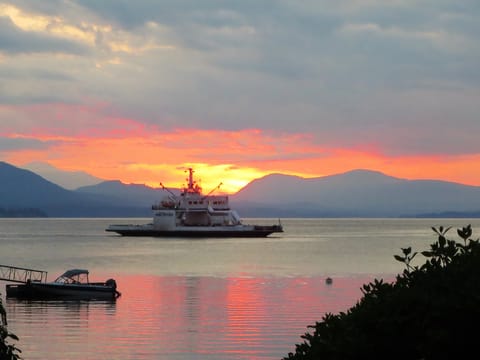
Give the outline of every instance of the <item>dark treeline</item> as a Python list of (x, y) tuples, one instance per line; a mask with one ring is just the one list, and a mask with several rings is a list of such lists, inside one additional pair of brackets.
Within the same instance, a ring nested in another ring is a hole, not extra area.
[(0, 207), (0, 218), (4, 218), (37, 217), (48, 217), (46, 213), (41, 210), (37, 208), (4, 208)]

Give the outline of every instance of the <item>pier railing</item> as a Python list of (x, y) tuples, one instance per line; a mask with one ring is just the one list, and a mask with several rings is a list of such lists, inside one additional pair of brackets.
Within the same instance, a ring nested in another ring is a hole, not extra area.
[(0, 280), (19, 283), (26, 283), (27, 281), (46, 282), (47, 280), (47, 271), (38, 270), (26, 268), (17, 267), (5, 265), (0, 265)]

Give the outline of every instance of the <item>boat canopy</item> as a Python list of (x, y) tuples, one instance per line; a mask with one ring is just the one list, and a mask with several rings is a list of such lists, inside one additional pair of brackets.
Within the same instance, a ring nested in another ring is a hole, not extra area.
[(84, 274), (88, 275), (89, 273), (89, 271), (84, 269), (69, 269), (71, 270), (67, 270), (63, 275), (62, 273), (61, 277), (66, 277), (70, 278), (76, 276), (82, 275)]
[(76, 283), (89, 283), (88, 277), (89, 271), (84, 269), (71, 269), (69, 270), (68, 270), (60, 276), (53, 282), (58, 283), (67, 284)]

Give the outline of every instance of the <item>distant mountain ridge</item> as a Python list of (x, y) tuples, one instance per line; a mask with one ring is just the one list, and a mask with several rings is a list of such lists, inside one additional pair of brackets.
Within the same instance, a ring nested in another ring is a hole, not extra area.
[(354, 170), (345, 173), (317, 178), (301, 178), (293, 176), (274, 174), (253, 181), (233, 196), (236, 202), (250, 202), (250, 206), (268, 204), (272, 207), (293, 207), (302, 215), (312, 214), (316, 216), (363, 217), (386, 217), (419, 216), (423, 214), (438, 214), (450, 212), (467, 212), (471, 214), (480, 213), (480, 187), (470, 186), (449, 182), (434, 180), (406, 180), (388, 176), (380, 172), (367, 170)]
[(154, 188), (141, 184), (125, 184), (118, 180), (111, 180), (109, 181), (105, 181), (99, 184), (95, 185), (81, 187), (76, 190), (77, 193), (89, 194), (99, 196), (107, 196), (118, 200), (124, 203), (136, 204), (138, 206), (142, 206), (150, 208), (152, 204), (165, 196), (164, 190)]
[[(238, 192), (230, 196), (231, 207), (236, 209), (242, 217), (441, 217), (445, 216), (462, 217), (480, 217), (480, 187), (435, 180), (409, 180), (392, 177), (377, 171), (363, 170), (354, 170), (345, 173), (315, 178), (308, 178), (279, 174), (273, 174), (254, 180)], [(151, 217), (151, 204), (158, 201), (166, 195), (163, 190), (137, 184), (124, 184), (119, 181), (105, 181), (95, 185), (81, 187), (75, 190), (67, 190), (47, 180), (31, 171), (15, 167), (4, 162), (0, 162), (0, 208), (9, 209), (30, 209), (30, 213), (46, 214), (51, 217)], [(180, 189), (170, 189), (176, 192)]]
[(73, 190), (85, 186), (98, 184), (104, 181), (104, 180), (93, 176), (87, 173), (80, 171), (63, 171), (47, 163), (39, 162), (32, 162), (23, 166), (24, 169), (29, 170), (58, 185), (66, 189)]

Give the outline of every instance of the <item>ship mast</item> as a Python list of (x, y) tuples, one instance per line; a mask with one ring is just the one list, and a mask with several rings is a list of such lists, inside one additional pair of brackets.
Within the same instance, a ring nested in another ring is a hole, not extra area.
[(193, 180), (193, 172), (194, 172), (193, 168), (188, 168), (189, 173), (188, 182), (188, 190), (193, 190), (194, 181)]
[(200, 194), (202, 189), (201, 188), (193, 179), (193, 175), (194, 171), (193, 168), (188, 168), (189, 175), (187, 179), (186, 179), (188, 183), (187, 186), (186, 190), (185, 188), (184, 191), (186, 193), (193, 193)]

